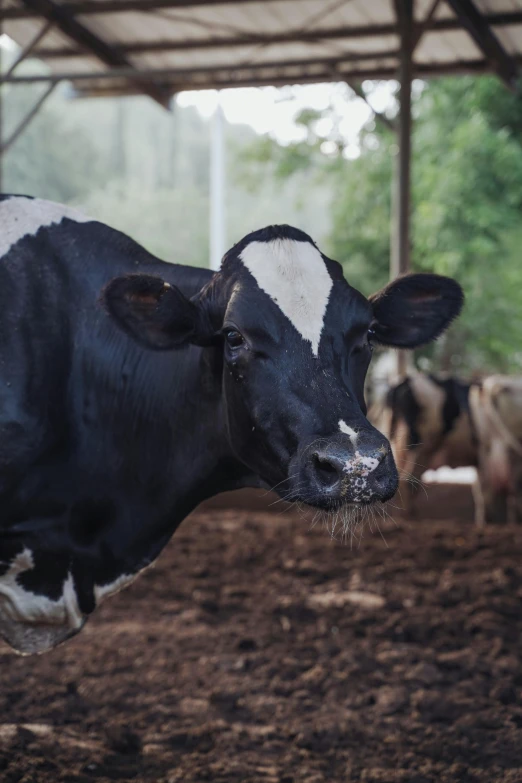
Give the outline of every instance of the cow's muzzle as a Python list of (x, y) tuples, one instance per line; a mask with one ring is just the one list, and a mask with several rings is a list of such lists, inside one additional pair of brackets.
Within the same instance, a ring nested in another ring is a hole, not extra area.
[(348, 503), (367, 504), (378, 501), (385, 502), (395, 494), (398, 484), (398, 475), (389, 444), (383, 439), (377, 446), (372, 444), (349, 447), (337, 440), (308, 450), (301, 461), (301, 486), (308, 497), (307, 502), (323, 508), (332, 509)]

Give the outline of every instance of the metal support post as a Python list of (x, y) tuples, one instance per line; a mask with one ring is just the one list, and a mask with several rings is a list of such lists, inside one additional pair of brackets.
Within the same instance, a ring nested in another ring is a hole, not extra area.
[[(401, 35), (399, 79), (398, 149), (394, 176), (395, 178), (392, 204), (392, 219), (393, 223), (390, 267), (391, 277), (406, 273), (410, 268), (410, 231), (411, 185), (410, 177), (411, 161), (411, 132), (412, 128), (411, 107), (412, 55), (414, 27), (413, 0), (395, 0), (398, 23)], [(406, 374), (407, 356), (403, 350), (398, 352), (398, 376), (402, 377)]]

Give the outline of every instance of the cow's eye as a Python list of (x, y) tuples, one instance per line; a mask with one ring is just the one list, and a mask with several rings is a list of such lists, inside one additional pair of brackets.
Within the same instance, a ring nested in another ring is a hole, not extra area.
[(375, 346), (375, 331), (371, 328), (369, 328), (367, 334), (368, 344), (372, 352)]
[(240, 347), (244, 344), (244, 339), (242, 335), (236, 330), (229, 329), (225, 331), (224, 335), (227, 343), (230, 348), (236, 349)]

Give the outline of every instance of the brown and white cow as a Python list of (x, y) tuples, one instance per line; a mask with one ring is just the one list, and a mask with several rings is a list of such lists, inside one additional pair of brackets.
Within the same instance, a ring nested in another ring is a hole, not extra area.
[(500, 523), (508, 521), (522, 521), (522, 377), (511, 377), (500, 375), (494, 375), (486, 378), (480, 386), (476, 385), (470, 390), (469, 401), (472, 420), (478, 443), (478, 461), (479, 485), (475, 496), (477, 524), (483, 525), (487, 522)]
[(477, 446), (469, 414), (468, 397), (471, 385), (449, 376), (433, 375), (412, 371), (405, 380), (390, 387), (385, 397), (370, 409), (369, 418), (390, 440), (400, 478), (399, 492), (402, 509), (410, 515), (414, 512), (414, 497), (420, 485), (420, 479), (425, 470), (445, 467), (477, 466)]

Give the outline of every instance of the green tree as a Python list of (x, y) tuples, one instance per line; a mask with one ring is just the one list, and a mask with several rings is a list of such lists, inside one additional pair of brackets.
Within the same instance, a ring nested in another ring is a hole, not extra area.
[[(412, 181), (413, 190), (412, 267), (418, 270), (430, 270), (455, 276), (463, 286), (468, 300), (462, 316), (442, 341), (417, 353), (419, 359), (426, 366), (467, 371), (519, 371), (522, 363), (522, 320), (517, 317), (521, 302), (522, 266), (520, 262), (522, 191), (522, 102), (492, 77), (439, 79), (428, 83), (415, 91)], [(275, 176), (286, 176), (309, 167), (318, 170), (332, 191), (332, 230), (326, 246), (331, 255), (342, 262), (347, 280), (368, 294), (386, 282), (388, 275), (390, 240), (391, 182), (397, 138), (385, 127), (371, 121), (360, 133), (360, 156), (354, 160), (347, 160), (336, 137), (334, 153), (322, 155), (324, 139), (319, 138), (313, 127), (318, 117), (309, 118), (307, 140), (286, 148), (276, 148), (275, 143), (265, 140), (259, 150)]]
[[(80, 126), (72, 127), (63, 120), (64, 108), (67, 104), (63, 91), (59, 91), (49, 98), (33, 121), (12, 145), (3, 157), (2, 186), (4, 191), (42, 197), (61, 202), (80, 201), (87, 193), (102, 182), (105, 169), (104, 161), (84, 128)], [(42, 86), (2, 87), (3, 137), (7, 138), (37, 100), (42, 91)]]

